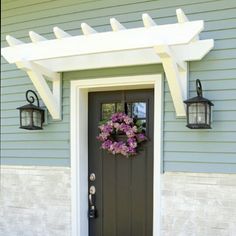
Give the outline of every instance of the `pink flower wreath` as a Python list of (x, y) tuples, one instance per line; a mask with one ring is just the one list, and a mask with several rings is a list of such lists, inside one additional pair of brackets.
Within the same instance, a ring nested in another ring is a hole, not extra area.
[[(144, 133), (141, 123), (122, 112), (117, 112), (119, 113), (114, 113), (106, 123), (101, 125), (98, 127), (100, 131), (99, 136), (97, 136), (97, 139), (102, 142), (101, 147), (102, 149), (106, 150), (114, 155), (116, 154), (120, 154), (126, 157), (128, 157), (136, 155), (141, 143), (147, 140), (147, 138)], [(125, 135), (126, 141), (118, 141), (117, 139), (118, 135)]]

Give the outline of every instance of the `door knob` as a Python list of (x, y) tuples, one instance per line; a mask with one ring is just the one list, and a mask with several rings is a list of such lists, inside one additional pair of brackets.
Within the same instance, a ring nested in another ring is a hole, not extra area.
[(91, 219), (93, 219), (97, 217), (97, 212), (95, 204), (95, 196), (96, 190), (95, 186), (91, 186), (89, 189), (89, 206), (88, 217)]

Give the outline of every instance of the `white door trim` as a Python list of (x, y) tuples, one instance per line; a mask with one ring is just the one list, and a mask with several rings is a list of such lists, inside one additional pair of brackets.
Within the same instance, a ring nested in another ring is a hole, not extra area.
[(87, 215), (88, 179), (88, 91), (102, 91), (122, 89), (128, 89), (152, 87), (154, 88), (154, 165), (153, 188), (153, 236), (160, 236), (161, 206), (161, 194), (160, 190), (161, 184), (161, 167), (162, 145), (162, 132), (163, 100), (163, 80), (161, 74), (156, 74), (152, 75), (146, 75), (104, 78), (71, 81), (71, 152), (71, 179), (72, 187), (72, 236), (88, 236), (88, 219)]

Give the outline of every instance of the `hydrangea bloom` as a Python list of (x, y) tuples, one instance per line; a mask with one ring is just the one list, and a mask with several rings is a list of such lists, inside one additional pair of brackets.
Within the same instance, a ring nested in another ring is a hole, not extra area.
[[(111, 117), (105, 124), (101, 125), (98, 127), (100, 131), (99, 135), (97, 139), (102, 142), (101, 147), (103, 149), (115, 155), (116, 154), (120, 154), (126, 157), (129, 157), (137, 154), (137, 150), (140, 144), (145, 141), (147, 140), (147, 138), (144, 133), (140, 131), (139, 126), (135, 123), (134, 119), (130, 117), (124, 113), (120, 112), (116, 113), (114, 113)], [(125, 141), (121, 141), (117, 140), (117, 135), (120, 135), (118, 134), (122, 134), (126, 136), (126, 140)]]

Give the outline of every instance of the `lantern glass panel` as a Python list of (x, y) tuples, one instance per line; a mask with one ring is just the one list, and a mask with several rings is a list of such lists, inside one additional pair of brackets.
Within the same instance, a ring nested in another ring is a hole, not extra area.
[(208, 103), (206, 106), (207, 114), (206, 113), (207, 120), (207, 124), (210, 125), (211, 119), (210, 121), (211, 117), (211, 114), (210, 116), (211, 111), (211, 107)]
[(206, 120), (205, 119), (205, 104), (203, 103), (198, 103), (197, 106), (197, 122), (195, 123), (200, 124), (205, 124)]
[(42, 116), (42, 112), (37, 110), (34, 110), (33, 113), (33, 125), (37, 127), (41, 127)]
[(189, 106), (189, 123), (192, 124), (196, 124), (197, 122), (197, 104), (195, 103), (191, 104)]
[(31, 115), (32, 111), (30, 110), (22, 110), (21, 113), (21, 126), (29, 126), (33, 125), (31, 123)]

